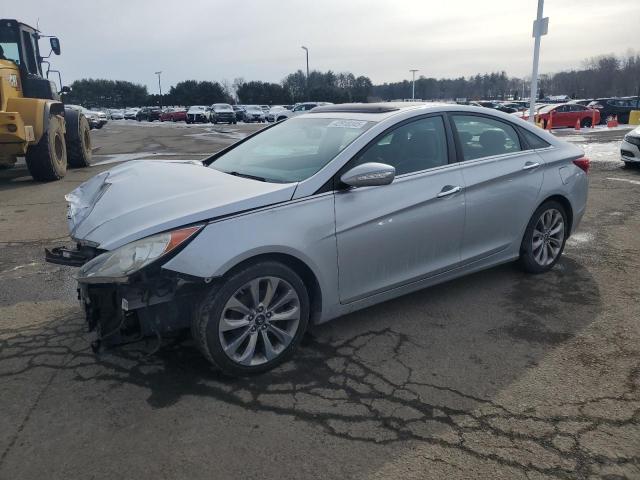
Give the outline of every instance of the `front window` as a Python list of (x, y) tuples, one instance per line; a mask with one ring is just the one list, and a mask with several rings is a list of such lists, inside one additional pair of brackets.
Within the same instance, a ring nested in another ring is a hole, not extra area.
[(284, 183), (302, 181), (312, 176), (327, 164), (348, 145), (372, 126), (373, 122), (354, 120), (315, 118), (297, 118), (280, 123), (247, 140), (215, 160), (209, 167), (231, 174), (256, 178), (264, 181)]

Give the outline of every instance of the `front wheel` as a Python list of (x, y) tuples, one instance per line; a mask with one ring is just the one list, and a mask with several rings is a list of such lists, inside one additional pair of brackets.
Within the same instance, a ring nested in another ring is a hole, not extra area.
[(232, 274), (208, 293), (197, 310), (193, 320), (192, 331), (196, 344), (212, 364), (227, 374), (237, 376), (256, 374), (271, 370), (283, 362), (294, 352), (307, 328), (309, 317), (309, 297), (305, 286), (298, 274), (285, 265), (278, 262), (264, 261), (247, 267)]
[(592, 119), (590, 118), (583, 118), (581, 122), (581, 127), (584, 128), (590, 128), (592, 125)]
[(567, 215), (563, 206), (555, 201), (548, 201), (539, 207), (534, 213), (528, 224), (521, 245), (519, 263), (525, 271), (536, 274), (548, 271), (557, 263), (563, 251), (566, 242), (568, 231)]

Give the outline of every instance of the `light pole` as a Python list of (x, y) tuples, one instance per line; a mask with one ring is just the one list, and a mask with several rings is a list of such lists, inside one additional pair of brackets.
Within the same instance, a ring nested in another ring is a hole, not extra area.
[(534, 113), (535, 115), (535, 104), (537, 93), (538, 70), (541, 36), (546, 35), (548, 30), (548, 17), (543, 18), (543, 12), (544, 0), (538, 0), (537, 13), (537, 17), (533, 24), (534, 49), (533, 64), (531, 82), (531, 92), (529, 114), (529, 121), (533, 123), (535, 122)]
[(415, 98), (415, 73), (420, 70), (416, 69), (410, 69), (412, 70), (408, 70), (412, 73), (412, 100), (416, 99)]
[(302, 49), (305, 50), (306, 54), (306, 84), (307, 96), (309, 100), (309, 52), (307, 47), (305, 46), (301, 46)]
[(158, 76), (159, 93), (160, 101), (160, 107), (162, 110), (162, 98), (161, 81), (161, 77), (162, 71), (158, 71), (154, 73)]

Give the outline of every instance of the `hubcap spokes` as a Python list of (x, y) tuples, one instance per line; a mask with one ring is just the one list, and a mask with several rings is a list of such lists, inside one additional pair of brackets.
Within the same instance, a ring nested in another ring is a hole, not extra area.
[(534, 229), (532, 240), (532, 251), (534, 258), (539, 265), (546, 266), (554, 262), (559, 254), (563, 244), (564, 238), (564, 221), (561, 213), (555, 209), (550, 209), (543, 212), (539, 218)]
[(265, 363), (278, 357), (292, 341), (298, 328), (300, 317), (300, 301), (297, 293), (287, 281), (276, 277), (259, 277), (248, 282), (235, 292), (227, 301), (223, 309), (219, 324), (219, 336), (223, 350), (230, 359), (242, 365), (253, 366)]

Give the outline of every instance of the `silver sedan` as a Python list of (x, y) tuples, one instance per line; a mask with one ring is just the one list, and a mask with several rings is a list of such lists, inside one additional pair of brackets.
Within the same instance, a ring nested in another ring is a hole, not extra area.
[(47, 260), (80, 266), (77, 279), (89, 327), (97, 332), (96, 349), (149, 336), (161, 339), (189, 327), (198, 347), (213, 364), (232, 376), (259, 373), (277, 366), (295, 351), (307, 327), (410, 292), (506, 262), (517, 261), (525, 271), (535, 274), (546, 272), (558, 262), (569, 234), (575, 231), (586, 209), (589, 163), (581, 150), (514, 116), (482, 108), (444, 104), (381, 104), (327, 105), (264, 129), (202, 162), (139, 161), (126, 163), (100, 174), (70, 193), (68, 223), (77, 248), (47, 250)]

